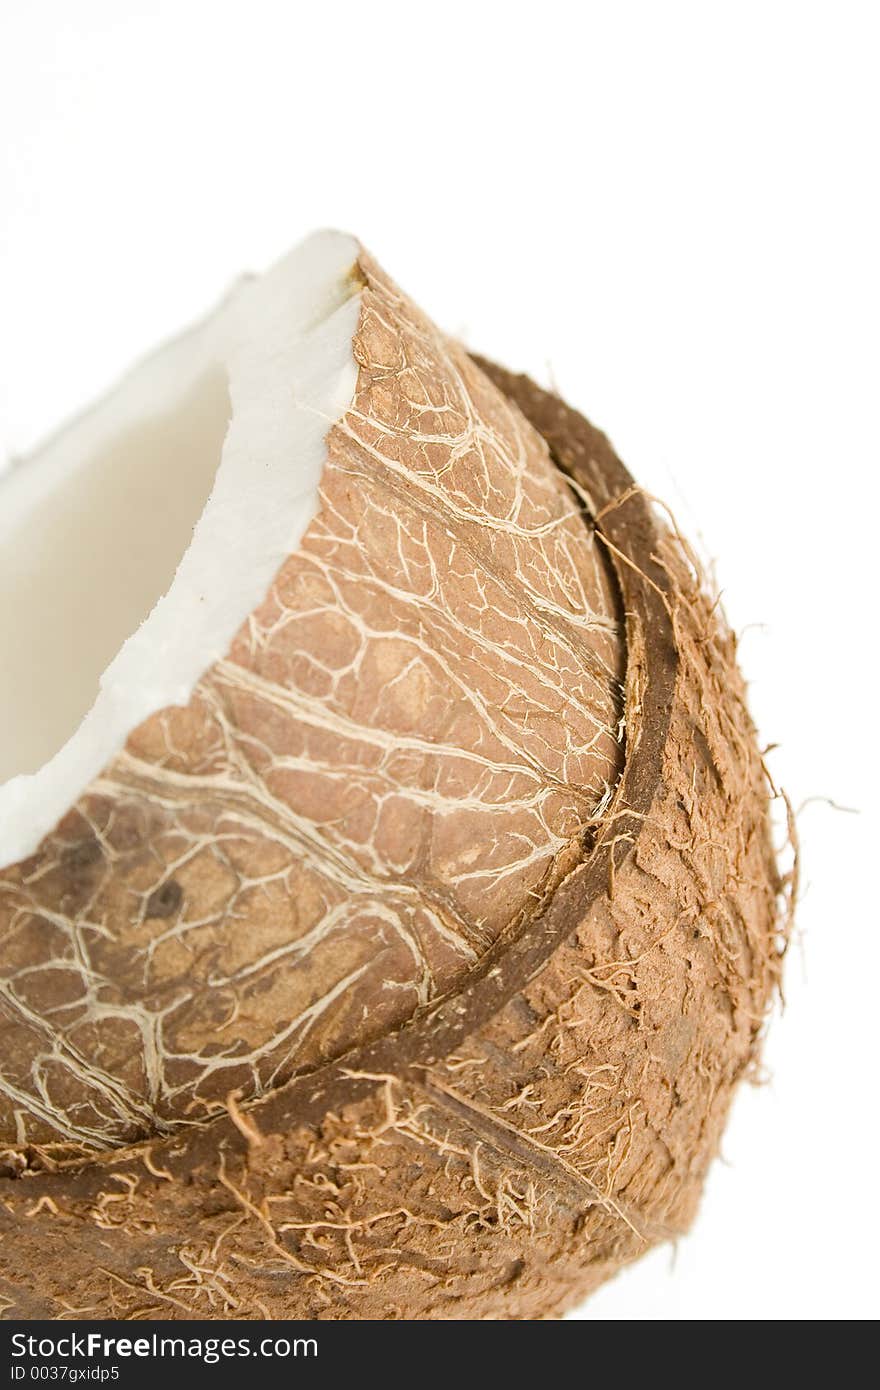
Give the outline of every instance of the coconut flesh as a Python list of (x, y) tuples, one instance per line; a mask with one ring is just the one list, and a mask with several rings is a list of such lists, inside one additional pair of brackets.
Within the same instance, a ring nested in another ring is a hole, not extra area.
[[(135, 1315), (119, 1287), (142, 1288), (162, 1316), (534, 1316), (561, 1308), (648, 1245), (686, 1227), (735, 1082), (752, 1060), (778, 969), (777, 876), (767, 833), (767, 789), (726, 631), (690, 561), (651, 516), (601, 436), (550, 396), (471, 358), (433, 325), (348, 236), (316, 235), (265, 276), (242, 283), (211, 317), (135, 370), (106, 400), (0, 481), (0, 639), (9, 654), (0, 696), (0, 1180), (0, 1230), (30, 1251), (14, 1282), (21, 1316), (56, 1316), (70, 1288), (98, 1314)], [(121, 1182), (127, 1193), (96, 1273), (90, 1242)], [(42, 1250), (62, 1222), (71, 1254), (61, 1279)], [(0, 1237), (0, 1291), (14, 1264)]]
[(37, 454), (0, 478), (0, 641), (6, 654), (0, 690), (0, 868), (32, 853), (138, 724), (158, 710), (187, 702), (202, 671), (226, 653), (237, 629), (260, 603), (283, 560), (296, 549), (317, 508), (327, 424), (340, 418), (352, 400), (357, 374), (350, 343), (358, 320), (357, 287), (346, 278), (357, 257), (351, 238), (329, 234), (312, 239), (264, 278), (243, 283), (216, 313), (135, 369), (111, 395)]

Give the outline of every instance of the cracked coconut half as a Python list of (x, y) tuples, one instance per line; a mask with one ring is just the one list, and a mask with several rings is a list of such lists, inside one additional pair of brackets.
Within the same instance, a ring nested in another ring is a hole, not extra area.
[(312, 238), (264, 277), (243, 282), (212, 317), (135, 370), (106, 401), (0, 480), (0, 729), (0, 1294), (15, 1317), (100, 1316), (536, 1317), (562, 1309), (652, 1243), (687, 1226), (736, 1081), (752, 1064), (783, 949), (778, 910), (786, 891), (768, 837), (768, 791), (729, 636), (682, 541), (664, 527), (598, 433), (555, 398), (469, 354), (439, 331), (349, 237), (327, 233)]

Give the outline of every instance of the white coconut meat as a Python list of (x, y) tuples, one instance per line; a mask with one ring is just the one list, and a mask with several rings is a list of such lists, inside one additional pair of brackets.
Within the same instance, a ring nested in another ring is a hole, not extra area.
[(352, 238), (328, 231), (311, 237), (263, 277), (243, 282), (212, 316), (135, 369), (109, 397), (0, 479), (0, 821), (0, 869), (31, 854), (141, 722), (159, 709), (186, 703), (201, 674), (226, 651), (241, 623), (260, 604), (280, 564), (297, 546), (316, 512), (328, 430), (349, 409), (358, 377), (351, 344), (359, 316), (358, 284), (351, 274), (359, 247)]

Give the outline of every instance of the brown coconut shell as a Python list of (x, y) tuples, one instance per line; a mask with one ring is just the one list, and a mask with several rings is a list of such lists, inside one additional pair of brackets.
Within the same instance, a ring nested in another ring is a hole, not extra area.
[[(205, 668), (185, 702), (157, 710), (139, 724), (29, 857), (0, 870), (0, 1144), (51, 1146), (51, 1156), (120, 1147), (209, 1120), (236, 1091), (244, 1108), (292, 1078), (392, 1032), (433, 1001), (458, 989), (491, 944), (533, 919), (583, 853), (586, 838), (620, 778), (625, 647), (615, 583), (601, 544), (539, 434), (456, 343), (449, 341), (362, 251), (340, 290), (357, 299), (356, 388), (346, 413), (327, 432), (317, 512), (220, 658)], [(254, 525), (245, 487), (241, 530)]]
[(9, 1156), (0, 1185), (0, 1296), (9, 1317), (231, 1318), (534, 1318), (560, 1313), (654, 1243), (678, 1237), (690, 1224), (737, 1082), (753, 1067), (785, 944), (779, 909), (785, 893), (770, 838), (768, 784), (736, 663), (735, 643), (683, 543), (638, 490), (604, 437), (575, 412), (527, 380), (483, 362), (480, 366), (537, 429), (593, 518), (619, 590), (626, 632), (626, 758), (613, 800), (537, 916), (496, 939), (464, 980), (401, 1025), (280, 1086), (244, 1110), (231, 1095), (223, 1112), (191, 1128), (94, 1155), (24, 1147)]

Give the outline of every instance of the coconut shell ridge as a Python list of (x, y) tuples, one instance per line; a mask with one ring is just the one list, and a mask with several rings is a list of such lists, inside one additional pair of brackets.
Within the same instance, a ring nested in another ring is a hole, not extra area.
[(770, 833), (769, 788), (736, 663), (735, 644), (688, 551), (642, 495), (602, 435), (562, 402), (525, 379), (478, 359), (483, 371), (544, 437), (606, 549), (626, 618), (625, 761), (620, 782), (598, 825), (585, 828), (582, 857), (523, 931), (498, 938), (464, 982), (395, 1031), (293, 1080), (246, 1108), (231, 1094), (224, 1113), (204, 1123), (99, 1156), (10, 1150), (0, 1182), (0, 1291), (10, 1317), (303, 1318), (532, 1318), (559, 1314), (651, 1245), (678, 1236), (691, 1223), (737, 1082), (753, 1068), (782, 964), (786, 883), (777, 866)]

